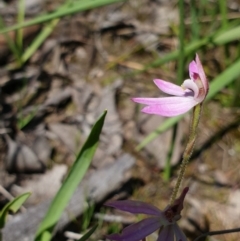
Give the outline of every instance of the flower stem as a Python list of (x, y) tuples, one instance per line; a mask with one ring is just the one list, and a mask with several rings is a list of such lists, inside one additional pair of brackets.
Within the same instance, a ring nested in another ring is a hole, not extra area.
[(190, 159), (193, 152), (193, 150), (196, 138), (197, 130), (198, 125), (201, 113), (202, 107), (202, 103), (196, 105), (193, 110), (193, 114), (191, 122), (189, 139), (183, 154), (183, 159), (181, 164), (179, 173), (176, 184), (173, 191), (170, 201), (170, 205), (173, 204), (173, 203), (177, 196), (178, 192), (179, 189), (185, 173), (186, 167)]

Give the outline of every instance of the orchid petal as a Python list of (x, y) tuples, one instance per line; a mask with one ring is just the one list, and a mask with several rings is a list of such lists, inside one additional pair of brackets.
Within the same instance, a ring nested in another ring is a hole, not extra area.
[(184, 81), (182, 85), (183, 88), (192, 90), (194, 93), (194, 98), (198, 98), (197, 97), (199, 93), (199, 89), (196, 83), (191, 79), (188, 79)]
[(164, 226), (163, 230), (161, 230), (159, 235), (157, 241), (174, 241), (174, 231), (172, 225), (170, 225), (165, 227)]
[(179, 96), (183, 96), (184, 94), (184, 89), (179, 86), (169, 82), (163, 80), (157, 79), (155, 79), (154, 82), (160, 90), (164, 92), (165, 93), (172, 95)]
[[(192, 61), (189, 65), (189, 75), (192, 80), (195, 80), (199, 75), (199, 73), (197, 65), (195, 61)], [(197, 77), (196, 75), (197, 73)]]
[(187, 239), (184, 233), (183, 232), (176, 223), (172, 225), (173, 227), (176, 239), (176, 241), (187, 241)]
[(164, 97), (166, 98), (161, 98), (157, 99), (157, 104), (147, 106), (142, 109), (142, 112), (150, 114), (154, 114), (168, 117), (175, 116), (185, 113), (190, 110), (193, 106), (197, 105), (198, 103), (196, 100), (191, 97)]
[(208, 90), (208, 82), (204, 72), (203, 67), (197, 54), (196, 59), (189, 64), (189, 74), (191, 79), (185, 80), (182, 87), (176, 85), (165, 81), (160, 79), (155, 79), (154, 82), (160, 90), (164, 92), (169, 94), (174, 95), (174, 97), (152, 98), (133, 98), (132, 100), (135, 102), (148, 105), (141, 110), (148, 114), (154, 114), (169, 117), (178, 115), (183, 114), (191, 109), (191, 108), (200, 103), (204, 100), (207, 94)]
[(205, 96), (207, 95), (209, 87), (208, 81), (205, 74), (203, 67), (199, 58), (197, 54), (196, 55), (196, 64), (198, 69), (198, 73), (200, 77), (202, 83), (204, 87), (205, 92)]
[(171, 97), (154, 98), (147, 98), (141, 97), (143, 98), (139, 97), (141, 98), (132, 98), (133, 101), (137, 103), (148, 105), (157, 105), (159, 102), (160, 101), (163, 99), (168, 98), (173, 98)]
[(110, 201), (105, 204), (107, 206), (113, 207), (120, 210), (136, 214), (145, 214), (149, 215), (160, 216), (164, 217), (161, 210), (150, 204), (138, 201), (127, 200), (123, 200), (121, 201)]
[(153, 217), (151, 218), (143, 219), (143, 220), (137, 223), (131, 225), (127, 227), (123, 230), (121, 234), (112, 234), (107, 236), (110, 240), (123, 241), (137, 241), (141, 240), (161, 227), (162, 224), (161, 223), (157, 217)]

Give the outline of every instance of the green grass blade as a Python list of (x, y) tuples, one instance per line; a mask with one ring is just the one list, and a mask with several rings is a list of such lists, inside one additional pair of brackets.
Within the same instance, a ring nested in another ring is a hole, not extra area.
[(178, 65), (177, 79), (177, 83), (179, 86), (182, 82), (182, 81), (184, 74), (184, 56), (185, 58), (184, 51), (185, 51), (184, 44), (185, 28), (184, 17), (185, 13), (184, 8), (184, 0), (179, 0), (179, 13), (180, 17), (179, 32), (179, 37), (178, 35), (179, 43), (179, 48)]
[(228, 43), (232, 41), (239, 40), (240, 32), (240, 26), (232, 28), (231, 28), (227, 30), (217, 34), (214, 38), (212, 42), (213, 42), (213, 44), (219, 45), (223, 45)]
[[(54, 19), (48, 23), (46, 25), (37, 36), (33, 41), (29, 47), (28, 47), (24, 53), (21, 58), (22, 63), (25, 63), (35, 52), (42, 44), (46, 39), (52, 32), (58, 23), (60, 19), (59, 18), (55, 18), (57, 19)], [(59, 11), (68, 7), (71, 6), (72, 2), (72, 0), (67, 0), (64, 4), (59, 7)]]
[(191, 28), (191, 34), (192, 40), (198, 40), (199, 38), (200, 26), (198, 22), (198, 13), (197, 2), (194, 0), (190, 0), (190, 4), (191, 20), (192, 21)]
[[(156, 68), (162, 65), (178, 58), (179, 54), (179, 50), (175, 50), (168, 54), (167, 54), (163, 57), (159, 58), (155, 60), (151, 63), (145, 66), (143, 70), (139, 71), (136, 71), (136, 73), (139, 72), (143, 72), (148, 70), (152, 68)], [(193, 43), (186, 44), (186, 47), (184, 52), (184, 56), (186, 56), (197, 51), (199, 49), (205, 45), (209, 42), (209, 37), (196, 41), (192, 42)]]
[[(24, 22), (25, 12), (25, 0), (19, 0), (18, 5), (18, 13), (17, 20), (18, 24), (22, 24)], [(22, 29), (18, 29), (16, 33), (16, 43), (18, 48), (20, 52), (21, 53), (22, 53), (23, 47), (23, 31)]]
[(69, 173), (62, 186), (56, 195), (50, 206), (48, 211), (45, 217), (39, 227), (37, 231), (35, 240), (37, 241), (41, 240), (42, 241), (49, 241), (51, 238), (52, 232), (56, 224), (60, 218), (63, 211), (74, 192), (77, 187), (85, 174), (91, 162), (97, 147), (99, 141), (99, 137), (102, 129), (107, 111), (105, 111), (97, 121), (93, 127), (89, 136), (78, 155)]
[(87, 205), (87, 206), (84, 211), (82, 215), (82, 220), (81, 229), (83, 232), (86, 231), (89, 226), (90, 223), (93, 216), (94, 210), (95, 210), (95, 206), (93, 202), (91, 201), (86, 201)]
[(140, 150), (148, 144), (153, 140), (156, 138), (162, 133), (170, 128), (174, 125), (180, 120), (183, 118), (183, 115), (180, 115), (180, 116), (169, 118), (160, 125), (157, 129), (152, 132), (137, 146), (136, 150), (138, 151)]
[[(208, 95), (207, 94), (206, 100), (210, 100), (212, 98), (222, 89), (228, 85), (237, 78), (239, 77), (240, 73), (240, 59), (237, 61), (229, 67), (223, 72), (219, 75), (211, 82)], [(136, 148), (136, 150), (140, 150), (152, 141), (162, 133), (170, 128), (180, 120), (183, 118), (183, 115), (179, 116), (166, 119), (159, 127), (148, 135)]]
[(228, 85), (237, 78), (239, 77), (240, 73), (240, 59), (233, 64), (229, 67), (223, 72), (219, 75), (211, 82), (209, 92), (206, 98), (206, 100), (210, 100), (211, 99), (222, 89)]
[[(19, 65), (21, 64), (20, 61), (20, 56), (21, 54), (18, 49), (16, 44), (15, 44), (14, 40), (11, 39), (10, 35), (6, 32), (4, 32), (3, 35), (9, 48), (17, 60)], [(2, 18), (0, 14), (0, 33), (2, 28), (3, 30), (5, 26)]]
[(23, 129), (24, 127), (30, 123), (30, 122), (35, 116), (38, 111), (38, 107), (36, 106), (27, 116), (23, 117), (21, 113), (22, 111), (21, 107), (20, 110), (20, 116), (17, 120), (17, 126), (19, 130)]
[(54, 19), (44, 27), (31, 44), (26, 50), (22, 56), (21, 58), (21, 62), (24, 63), (29, 59), (42, 44), (46, 39), (52, 32), (58, 23), (59, 21), (59, 19)]
[[(189, 55), (190, 54), (195, 53), (197, 50), (206, 45), (223, 45), (228, 43), (232, 41), (239, 40), (240, 32), (240, 28), (239, 26), (235, 27), (230, 26), (228, 30), (218, 32), (205, 38), (186, 44), (185, 43), (185, 48), (184, 55), (185, 57)], [(175, 50), (167, 54), (163, 57), (157, 59), (152, 62), (144, 67), (141, 71), (136, 71), (132, 74), (137, 74), (143, 72), (144, 72), (152, 68), (156, 68), (171, 61), (176, 60), (179, 56), (179, 50)]]
[(173, 126), (173, 131), (171, 141), (170, 147), (168, 151), (167, 156), (165, 163), (163, 174), (163, 176), (162, 176), (164, 181), (166, 181), (166, 182), (170, 180), (172, 170), (170, 169), (172, 169), (171, 160), (173, 155), (173, 151), (176, 143), (176, 138), (177, 128), (179, 128), (178, 124)]
[(98, 226), (98, 224), (97, 224), (91, 228), (83, 237), (78, 240), (79, 241), (85, 241), (86, 240), (94, 233)]
[(25, 193), (17, 197), (5, 205), (0, 214), (0, 228), (1, 230), (4, 226), (5, 225), (8, 213), (10, 211), (14, 212), (14, 213), (18, 211), (23, 204), (28, 198), (31, 194), (32, 193)]
[(17, 24), (7, 28), (0, 30), (0, 33), (3, 33), (33, 25), (34, 25), (46, 22), (54, 19), (63, 17), (69, 15), (74, 14), (80, 11), (83, 11), (95, 8), (109, 4), (120, 2), (126, 0), (94, 0), (90, 1), (80, 1), (79, 3), (71, 4), (70, 6), (63, 9), (62, 8), (51, 13), (40, 16), (37, 17), (33, 19), (20, 24)]
[(227, 11), (228, 7), (227, 6), (227, 1), (225, 0), (219, 0), (219, 3), (222, 20), (221, 18), (222, 26), (222, 28), (226, 29), (224, 28), (226, 28), (228, 24)]

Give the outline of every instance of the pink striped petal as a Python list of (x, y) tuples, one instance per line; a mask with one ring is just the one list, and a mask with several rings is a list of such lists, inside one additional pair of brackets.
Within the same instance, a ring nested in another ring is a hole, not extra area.
[(152, 217), (154, 218), (147, 218), (137, 223), (133, 224), (129, 226), (124, 229), (123, 230), (121, 234), (112, 234), (107, 236), (107, 238), (111, 240), (122, 241), (138, 241), (143, 239), (147, 236), (155, 231), (161, 227), (161, 223), (157, 217)]
[(171, 225), (164, 227), (163, 230), (162, 229), (158, 237), (157, 241), (174, 241), (174, 233), (173, 226)]
[(167, 117), (176, 116), (185, 113), (190, 110), (193, 106), (197, 105), (198, 103), (194, 98), (190, 97), (164, 97), (166, 98), (161, 98), (157, 99), (157, 104), (152, 104), (143, 108), (142, 111), (143, 112), (149, 114), (154, 114)]
[(202, 83), (204, 87), (205, 92), (205, 96), (207, 95), (209, 87), (209, 84), (204, 71), (203, 67), (199, 58), (197, 54), (196, 55), (196, 64), (198, 69), (198, 73), (202, 82)]
[(163, 80), (157, 79), (155, 79), (154, 82), (160, 90), (164, 92), (165, 93), (172, 95), (178, 96), (182, 96), (185, 94), (184, 89), (179, 86), (169, 82)]
[[(123, 200), (121, 201), (110, 201), (105, 204), (107, 206), (113, 207), (120, 210), (136, 214), (145, 214), (149, 215), (160, 216), (164, 217), (161, 210), (160, 210), (154, 206), (153, 205), (138, 201), (128, 200)], [(167, 224), (167, 219), (166, 222)]]
[(163, 99), (168, 98), (173, 98), (171, 97), (154, 98), (147, 98), (141, 97), (143, 98), (139, 97), (141, 98), (132, 98), (133, 101), (137, 103), (149, 105), (155, 105), (159, 103), (159, 101), (161, 101)]
[(176, 241), (187, 241), (187, 239), (184, 233), (183, 232), (176, 223), (172, 225), (173, 227), (176, 239)]

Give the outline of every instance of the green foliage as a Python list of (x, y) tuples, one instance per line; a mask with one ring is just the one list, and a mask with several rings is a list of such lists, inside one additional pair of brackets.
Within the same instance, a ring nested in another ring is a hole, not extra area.
[[(25, 8), (24, 3), (25, 5), (25, 0), (19, 0), (18, 5), (18, 13), (17, 20), (18, 24), (22, 24), (24, 22), (25, 12)], [(16, 33), (16, 45), (18, 49), (20, 54), (23, 54), (21, 53), (23, 50), (23, 33), (22, 29), (18, 29)]]
[(31, 194), (32, 193), (25, 193), (17, 197), (5, 205), (0, 214), (0, 229), (2, 229), (5, 225), (7, 218), (7, 216), (10, 211), (15, 213), (16, 212), (20, 209), (24, 202), (28, 199)]
[(93, 215), (95, 206), (94, 203), (88, 201), (87, 203), (87, 207), (84, 212), (83, 214), (82, 229), (84, 232), (88, 227), (89, 225)]
[(88, 240), (89, 237), (94, 233), (98, 226), (97, 224), (93, 226), (83, 237), (78, 240), (79, 241), (83, 241)]
[(179, 14), (180, 18), (179, 31), (179, 37), (178, 35), (179, 41), (179, 48), (178, 65), (177, 80), (177, 84), (181, 85), (184, 74), (184, 55), (185, 43), (184, 38), (185, 32), (184, 15), (184, 0), (180, 0), (179, 3)]
[(25, 126), (29, 124), (32, 119), (34, 118), (37, 113), (38, 109), (38, 107), (34, 107), (32, 111), (27, 115), (23, 117), (22, 114), (21, 109), (20, 111), (20, 115), (17, 122), (18, 129), (20, 129), (20, 130), (24, 128)]
[[(25, 12), (24, 5), (24, 0), (19, 0), (18, 22), (16, 25), (9, 27), (5, 28), (1, 16), (0, 19), (0, 34), (4, 34), (10, 49), (14, 55), (16, 59), (16, 63), (15, 63), (8, 67), (11, 69), (21, 67), (35, 52), (42, 44), (45, 40), (52, 32), (55, 27), (58, 23), (60, 18), (74, 14), (79, 12), (84, 11), (103, 6), (109, 4), (117, 2), (124, 1), (125, 0), (94, 0), (90, 1), (86, 0), (85, 1), (81, 0), (74, 1), (72, 0), (68, 0), (56, 10), (50, 13), (38, 16), (33, 19), (28, 21), (24, 21), (24, 16)], [(36, 37), (25, 52), (22, 48), (23, 40), (22, 28), (43, 23), (48, 22), (46, 25)], [(17, 29), (17, 35), (16, 42), (12, 41), (8, 35), (8, 31), (13, 31)]]
[(92, 1), (86, 0), (79, 0), (77, 1), (72, 1), (63, 8), (62, 6), (53, 12), (38, 16), (35, 18), (31, 20), (24, 22), (20, 24), (17, 24), (7, 28), (0, 30), (0, 34), (26, 27), (33, 25), (44, 23), (54, 19), (63, 17), (77, 13), (81, 11), (84, 11), (100, 7), (105, 5), (123, 1), (125, 0), (90, 0)]
[(99, 137), (102, 129), (107, 111), (105, 111), (97, 121), (93, 127), (89, 136), (78, 155), (67, 177), (53, 200), (45, 217), (41, 223), (37, 231), (35, 241), (49, 241), (51, 238), (53, 230), (63, 211), (74, 192), (85, 174), (91, 162), (97, 147), (99, 141)]
[(114, 233), (119, 233), (121, 229), (120, 226), (120, 224), (118, 223), (110, 223), (108, 226), (108, 232), (109, 234)]

